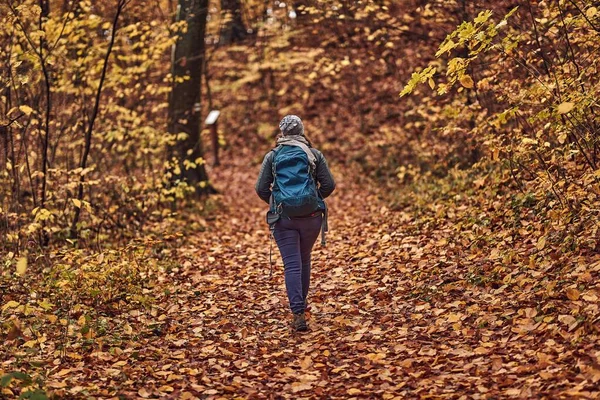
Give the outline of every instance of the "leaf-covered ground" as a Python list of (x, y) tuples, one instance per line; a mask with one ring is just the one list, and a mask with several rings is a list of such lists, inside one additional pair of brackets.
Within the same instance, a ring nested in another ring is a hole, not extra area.
[[(273, 276), (269, 276), (269, 235), (263, 220), (265, 209), (252, 190), (258, 167), (247, 162), (255, 156), (244, 154), (225, 160), (225, 166), (210, 173), (221, 193), (208, 219), (190, 214), (189, 225), (176, 250), (165, 250), (172, 263), (155, 285), (143, 291), (152, 301), (111, 317), (110, 334), (98, 339), (96, 334), (78, 330), (86, 321), (75, 312), (69, 334), (87, 338), (87, 344), (59, 350), (60, 335), (27, 329), (23, 321), (18, 330), (31, 341), (9, 332), (0, 367), (5, 373), (27, 364), (43, 378), (42, 388), (57, 398), (139, 398), (431, 398), (503, 398), (507, 397), (594, 398), (600, 397), (599, 290), (600, 257), (592, 250), (564, 263), (550, 234), (546, 244), (539, 241), (534, 218), (501, 231), (493, 223), (507, 212), (502, 204), (473, 216), (466, 196), (446, 202), (407, 194), (403, 205), (391, 210), (385, 193), (377, 194), (351, 180), (351, 174), (334, 168), (339, 187), (330, 201), (331, 217), (327, 247), (315, 244), (308, 333), (298, 334), (291, 331), (280, 258), (275, 244)], [(16, 306), (3, 301), (3, 318), (6, 322)], [(5, 397), (16, 392), (16, 377), (4, 390)], [(473, 219), (480, 230), (466, 223)]]

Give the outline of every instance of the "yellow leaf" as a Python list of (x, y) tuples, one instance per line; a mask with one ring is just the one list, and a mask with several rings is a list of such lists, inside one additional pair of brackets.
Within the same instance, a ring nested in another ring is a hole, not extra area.
[(433, 79), (431, 78), (428, 79), (428, 84), (432, 90), (435, 89), (435, 83)]
[(522, 141), (523, 144), (538, 144), (537, 140), (529, 138), (523, 138)]
[(564, 114), (568, 113), (574, 108), (575, 104), (572, 102), (562, 102), (557, 108), (558, 113), (560, 114)]
[(8, 309), (9, 308), (15, 308), (19, 306), (20, 304), (17, 302), (13, 300), (12, 300), (8, 302), (2, 307), (2, 311), (4, 311)]
[(27, 267), (27, 257), (21, 257), (18, 261), (16, 267), (16, 271), (17, 275), (22, 276), (25, 274)]
[(80, 200), (73, 198), (71, 199), (76, 208), (81, 208), (81, 206), (82, 204)]
[(362, 391), (360, 389), (356, 388), (351, 388), (347, 390), (347, 393), (350, 395), (357, 395), (362, 393)]
[(473, 88), (474, 84), (474, 82), (472, 78), (468, 75), (463, 75), (459, 80), (462, 86), (466, 88)]
[(541, 250), (545, 247), (546, 241), (545, 237), (542, 237), (538, 239), (536, 246), (538, 250)]
[(25, 114), (25, 115), (29, 116), (33, 111), (34, 110), (30, 107), (26, 105), (21, 105), (20, 107), (19, 105), (19, 110)]
[(586, 10), (586, 15), (588, 18), (592, 18), (596, 15), (598, 11), (596, 7), (591, 7)]
[(461, 315), (453, 313), (452, 313), (448, 315), (447, 320), (448, 322), (452, 323), (460, 321), (461, 317)]

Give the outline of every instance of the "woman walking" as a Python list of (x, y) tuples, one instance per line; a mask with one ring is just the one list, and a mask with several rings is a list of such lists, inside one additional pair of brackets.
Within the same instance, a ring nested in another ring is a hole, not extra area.
[(320, 151), (314, 148), (304, 134), (304, 127), (300, 118), (294, 115), (286, 115), (279, 124), (281, 133), (277, 141), (277, 147), (265, 155), (255, 188), (259, 197), (269, 205), (267, 219), (283, 259), (286, 289), (293, 318), (292, 327), (297, 331), (307, 331), (305, 312), (310, 281), (311, 263), (311, 250), (320, 232), (323, 245), (325, 241), (324, 235), (327, 230), (327, 210), (324, 200), (335, 190), (335, 183), (324, 156)]

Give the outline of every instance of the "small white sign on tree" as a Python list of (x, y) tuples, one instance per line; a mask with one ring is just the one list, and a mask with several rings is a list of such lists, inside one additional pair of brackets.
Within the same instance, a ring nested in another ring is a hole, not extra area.
[(217, 121), (220, 115), (220, 111), (216, 110), (212, 110), (208, 115), (205, 121), (205, 125), (210, 127), (211, 135), (212, 146), (213, 150), (214, 164), (216, 166), (220, 165), (218, 152), (219, 150), (218, 129), (217, 125)]
[(205, 124), (209, 126), (215, 124), (217, 121), (220, 115), (220, 111), (216, 110), (212, 110), (208, 115), (205, 121)]

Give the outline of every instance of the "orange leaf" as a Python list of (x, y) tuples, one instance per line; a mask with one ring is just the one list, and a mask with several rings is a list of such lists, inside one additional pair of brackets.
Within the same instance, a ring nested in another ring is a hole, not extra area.
[(577, 289), (573, 288), (570, 288), (566, 290), (567, 297), (571, 300), (573, 301), (577, 301), (580, 297), (580, 293)]

